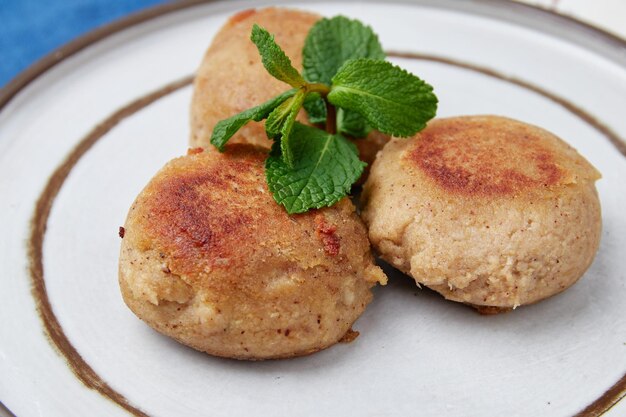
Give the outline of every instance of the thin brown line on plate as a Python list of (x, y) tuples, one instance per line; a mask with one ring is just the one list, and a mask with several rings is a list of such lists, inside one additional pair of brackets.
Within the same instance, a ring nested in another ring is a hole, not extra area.
[(37, 201), (31, 223), (31, 230), (28, 246), (29, 269), (32, 281), (32, 293), (36, 303), (38, 312), (50, 341), (65, 358), (70, 368), (79, 380), (87, 387), (95, 390), (104, 396), (110, 399), (135, 416), (148, 417), (143, 411), (128, 402), (126, 398), (104, 381), (82, 357), (66, 336), (52, 308), (47, 292), (44, 275), (43, 258), (43, 244), (49, 216), (54, 200), (72, 169), (87, 151), (101, 138), (121, 121), (157, 100), (191, 83), (192, 77), (188, 76), (134, 101), (114, 113), (108, 118), (94, 128), (87, 136), (82, 139), (50, 177), (43, 191)]
[(621, 379), (608, 390), (599, 398), (573, 417), (597, 417), (607, 412), (621, 400), (626, 397), (626, 373)]
[[(34, 298), (37, 304), (40, 317), (52, 343), (65, 358), (68, 364), (79, 380), (89, 388), (94, 389), (136, 416), (148, 416), (145, 412), (130, 404), (126, 398), (106, 383), (80, 355), (64, 333), (53, 311), (46, 292), (42, 251), (48, 217), (55, 199), (65, 180), (80, 158), (101, 138), (121, 121), (163, 97), (191, 83), (192, 76), (184, 78), (136, 100), (114, 113), (90, 132), (86, 137), (81, 140), (61, 165), (54, 172), (38, 200), (32, 222), (29, 246), (29, 259)], [(616, 148), (621, 153), (626, 157), (624, 142), (618, 135), (579, 107), (556, 95), (522, 80), (508, 77), (490, 69), (442, 57), (408, 53), (390, 52), (390, 56), (431, 61), (453, 66), (477, 72), (520, 86), (543, 96), (562, 106), (604, 135)], [(578, 417), (599, 416), (607, 411), (623, 398), (626, 392), (626, 374), (600, 397), (575, 416)]]

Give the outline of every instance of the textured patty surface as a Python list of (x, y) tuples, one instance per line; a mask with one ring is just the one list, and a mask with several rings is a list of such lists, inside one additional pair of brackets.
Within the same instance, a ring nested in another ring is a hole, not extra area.
[(343, 337), (371, 299), (370, 288), (377, 282), (385, 283), (386, 278), (380, 269), (374, 265), (365, 228), (349, 200), (345, 199), (332, 207), (291, 216), (273, 200), (266, 186), (263, 166), (266, 152), (250, 145), (228, 145), (226, 153), (202, 152), (175, 159), (162, 168), (140, 194), (130, 209), (124, 230), (119, 269), (119, 280), (124, 300), (135, 314), (157, 330), (187, 345), (214, 355), (244, 359), (280, 358), (307, 354), (330, 346)]
[(494, 116), (470, 116), (435, 120), (412, 139), (393, 139), (379, 154), (363, 192), (363, 218), (368, 226), (370, 240), (382, 258), (423, 284), (439, 292), (448, 299), (478, 306), (506, 309), (538, 301), (566, 289), (578, 280), (590, 265), (598, 248), (601, 228), (600, 206), (594, 183), (601, 175), (569, 145), (543, 129), (506, 118)]
[[(322, 16), (312, 13), (282, 8), (267, 8), (258, 10), (248, 10), (235, 15), (229, 20), (214, 38), (204, 57), (196, 75), (191, 108), (191, 127), (190, 146), (208, 148), (213, 129), (218, 122), (266, 101), (291, 88), (286, 84), (274, 78), (264, 69), (257, 49), (250, 39), (251, 30), (255, 23), (269, 31), (290, 59), (295, 68), (302, 70), (302, 49), (309, 30)], [(230, 139), (231, 143), (249, 143), (269, 148), (272, 143), (266, 136), (262, 122), (249, 122)], [(368, 163), (372, 163), (377, 153), (390, 138), (376, 131), (372, 131), (365, 139), (353, 140), (360, 153), (361, 159)], [(303, 110), (298, 117), (299, 122), (306, 123), (306, 116)]]

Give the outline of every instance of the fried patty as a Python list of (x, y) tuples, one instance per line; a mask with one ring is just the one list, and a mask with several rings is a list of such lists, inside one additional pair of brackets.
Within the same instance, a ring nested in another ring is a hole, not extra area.
[(393, 139), (383, 150), (374, 164), (362, 196), (364, 220), (368, 226), (370, 240), (381, 257), (422, 284), (440, 293), (447, 299), (473, 305), (483, 312), (496, 312), (535, 302), (559, 293), (576, 282), (589, 267), (598, 248), (601, 229), (601, 213), (595, 183), (600, 177), (599, 172), (569, 145), (546, 130), (507, 118), (494, 116), (469, 116), (434, 120), (421, 132), (411, 139)]
[[(207, 51), (196, 74), (191, 109), (191, 126), (190, 147), (210, 147), (210, 137), (217, 122), (269, 100), (292, 87), (271, 76), (264, 68), (257, 49), (250, 39), (251, 30), (255, 23), (269, 31), (297, 69), (302, 70), (302, 49), (309, 30), (322, 16), (312, 13), (282, 8), (267, 8), (258, 10), (247, 10), (232, 16), (215, 37)], [(269, 148), (273, 142), (266, 138), (263, 122), (251, 122), (245, 125), (230, 139), (230, 143), (249, 143)], [(366, 138), (353, 140), (359, 150), (361, 159), (369, 164), (373, 162), (377, 153), (388, 141), (390, 137), (373, 130)], [(302, 111), (297, 118), (300, 122), (307, 123), (306, 113)]]
[(194, 348), (213, 355), (241, 359), (281, 358), (309, 354), (334, 344), (346, 334), (372, 298), (370, 288), (377, 282), (384, 283), (386, 278), (381, 269), (374, 265), (365, 228), (348, 198), (331, 207), (291, 216), (274, 201), (267, 187), (264, 175), (265, 150), (248, 145), (227, 145), (226, 153), (198, 152), (173, 160), (158, 172), (133, 203), (124, 226), (119, 268), (119, 281), (124, 301), (136, 315), (158, 331)]

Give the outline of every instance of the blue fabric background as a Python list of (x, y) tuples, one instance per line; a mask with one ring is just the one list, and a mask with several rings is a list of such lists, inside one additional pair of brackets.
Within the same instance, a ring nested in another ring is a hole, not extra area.
[(165, 2), (167, 0), (0, 0), (0, 87), (2, 87), (21, 71), (50, 52), (77, 37), (95, 28), (131, 13), (150, 6)]

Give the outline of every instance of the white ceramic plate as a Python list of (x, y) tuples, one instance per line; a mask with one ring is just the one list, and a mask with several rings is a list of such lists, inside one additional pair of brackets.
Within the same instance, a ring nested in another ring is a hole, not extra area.
[[(248, 2), (174, 3), (106, 28), (61, 49), (61, 56), (51, 56), (3, 91), (0, 100), (0, 254), (2, 269), (0, 301), (0, 401), (17, 416), (124, 416), (130, 414), (156, 416), (442, 416), (559, 416), (608, 414), (613, 416), (626, 415), (623, 397), (626, 384), (626, 148), (619, 138), (626, 137), (626, 46), (620, 41), (556, 15), (510, 2), (449, 0), (383, 3), (365, 2), (288, 3), (327, 15), (346, 14), (373, 25), (387, 50), (421, 53), (421, 59), (393, 58), (434, 85), (440, 99), (440, 115), (495, 113), (543, 126), (570, 142), (604, 174), (598, 185), (604, 222), (601, 247), (593, 265), (579, 283), (558, 297), (502, 315), (487, 317), (414, 286), (408, 278), (392, 271), (391, 284), (375, 291), (375, 300), (354, 326), (362, 335), (352, 344), (340, 344), (311, 356), (291, 360), (250, 363), (213, 358), (184, 347), (152, 331), (124, 306), (117, 285), (118, 230), (135, 195), (167, 160), (186, 152), (191, 89), (184, 79), (193, 73), (214, 33), (232, 12), (252, 5)], [(183, 79), (169, 90), (165, 86)]]

